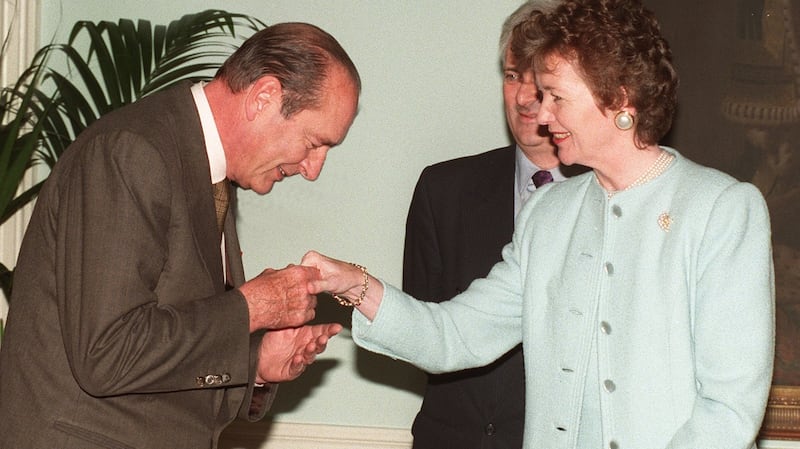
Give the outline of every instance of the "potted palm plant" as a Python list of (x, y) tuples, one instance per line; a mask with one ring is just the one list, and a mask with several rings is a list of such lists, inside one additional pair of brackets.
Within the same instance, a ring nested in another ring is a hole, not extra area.
[[(5, 87), (0, 91), (0, 225), (6, 222), (22, 208), (33, 200), (41, 186), (41, 182), (27, 188), (23, 187), (23, 181), (29, 168), (36, 163), (36, 154), (41, 145), (44, 123), (37, 121), (34, 105), (36, 90), (43, 73), (43, 54), (39, 54), (32, 64), (24, 71), (13, 86)], [(0, 287), (7, 298), (10, 297), (13, 274), (11, 269), (0, 263)], [(49, 105), (44, 103), (42, 111), (49, 111)], [(2, 320), (0, 320), (0, 337), (2, 334)], [(0, 51), (0, 59), (2, 59), (4, 51)], [(5, 50), (6, 37), (2, 49)]]
[[(75, 24), (66, 43), (50, 43), (37, 52), (32, 63), (13, 86), (3, 88), (0, 96), (0, 226), (35, 198), (44, 180), (40, 180), (29, 188), (19, 191), (25, 173), (34, 163), (51, 167), (76, 136), (103, 114), (186, 79), (200, 80), (212, 77), (216, 69), (241, 41), (266, 25), (252, 16), (220, 10), (207, 10), (198, 13), (188, 14), (166, 25), (152, 25), (149, 21), (121, 19), (116, 22), (106, 21), (96, 22), (80, 21)], [(13, 285), (13, 268), (0, 264), (0, 286), (6, 298), (10, 298)]]

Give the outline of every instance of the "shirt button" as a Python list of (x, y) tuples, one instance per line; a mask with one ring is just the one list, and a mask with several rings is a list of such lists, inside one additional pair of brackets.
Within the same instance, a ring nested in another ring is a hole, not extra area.
[(600, 325), (600, 329), (603, 334), (610, 335), (611, 333), (611, 327), (609, 323), (605, 321), (602, 321)]
[(619, 449), (619, 446), (617, 442), (613, 440), (612, 439), (609, 443), (608, 448), (611, 449)]
[(620, 218), (622, 215), (622, 210), (619, 205), (614, 205), (612, 208), (612, 213), (615, 217)]
[(608, 379), (603, 382), (603, 386), (605, 390), (609, 393), (613, 393), (615, 391), (616, 387), (614, 382)]
[(606, 262), (605, 265), (605, 270), (608, 276), (610, 276), (614, 274), (614, 267), (612, 263), (608, 262)]
[(488, 423), (490, 424), (487, 424), (484, 430), (486, 435), (490, 436), (494, 435), (496, 431), (495, 427), (492, 423)]

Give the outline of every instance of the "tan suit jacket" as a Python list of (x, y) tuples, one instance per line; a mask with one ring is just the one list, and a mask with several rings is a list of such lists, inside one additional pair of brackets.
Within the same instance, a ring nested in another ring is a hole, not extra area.
[[(215, 448), (220, 431), (237, 416), (252, 420), (262, 418), (273, 398), (275, 386), (257, 389), (256, 399), (252, 398), (257, 346), (261, 335), (250, 335), (246, 302), (237, 289), (225, 290), (208, 163), (200, 122), (187, 83), (110, 113), (86, 130), (62, 156), (41, 193), (21, 248), (5, 338), (0, 353), (0, 448), (142, 448)], [(245, 282), (233, 212), (228, 213), (226, 229), (230, 274), (235, 286)]]

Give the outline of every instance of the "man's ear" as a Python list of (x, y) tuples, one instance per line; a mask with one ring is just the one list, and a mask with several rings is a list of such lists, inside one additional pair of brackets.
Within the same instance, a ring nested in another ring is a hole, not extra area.
[(247, 120), (252, 121), (260, 114), (265, 113), (280, 112), (282, 93), (282, 87), (279, 80), (273, 76), (263, 76), (254, 82), (250, 87), (246, 97), (246, 102), (245, 111)]

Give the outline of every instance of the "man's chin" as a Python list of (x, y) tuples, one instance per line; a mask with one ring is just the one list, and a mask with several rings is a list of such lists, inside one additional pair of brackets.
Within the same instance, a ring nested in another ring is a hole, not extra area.
[(274, 184), (274, 182), (270, 182), (264, 185), (252, 186), (248, 188), (259, 195), (266, 195), (264, 194), (270, 193), (273, 188)]

